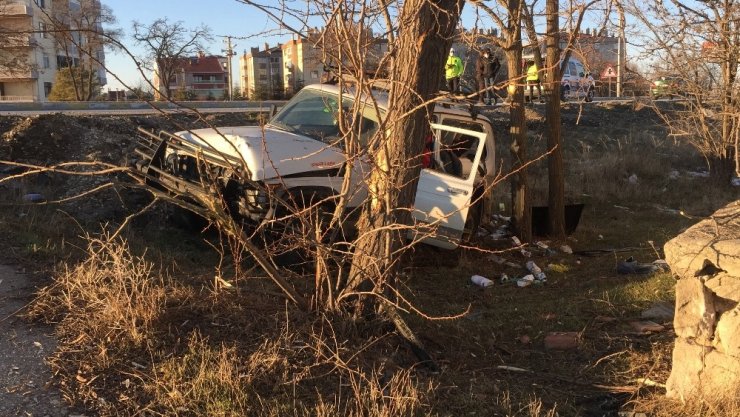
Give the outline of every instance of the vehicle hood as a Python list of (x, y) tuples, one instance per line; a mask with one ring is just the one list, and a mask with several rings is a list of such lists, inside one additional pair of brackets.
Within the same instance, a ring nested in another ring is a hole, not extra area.
[(206, 152), (219, 156), (225, 156), (233, 160), (243, 160), (249, 170), (252, 181), (258, 181), (307, 172), (339, 168), (346, 161), (342, 151), (322, 142), (300, 135), (268, 127), (264, 129), (258, 126), (238, 126), (240, 127), (208, 128), (179, 132), (175, 134)]

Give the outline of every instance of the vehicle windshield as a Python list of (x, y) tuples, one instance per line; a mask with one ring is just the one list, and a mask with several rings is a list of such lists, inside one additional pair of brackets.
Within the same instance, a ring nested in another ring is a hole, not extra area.
[[(312, 138), (332, 145), (336, 144), (341, 137), (338, 118), (339, 114), (339, 98), (334, 94), (306, 88), (302, 90), (277, 114), (270, 120), (269, 125), (276, 128)], [(366, 141), (377, 129), (378, 123), (363, 115), (360, 121), (360, 141)], [(345, 117), (352, 117), (351, 112), (354, 101), (347, 98), (342, 98), (342, 107)]]

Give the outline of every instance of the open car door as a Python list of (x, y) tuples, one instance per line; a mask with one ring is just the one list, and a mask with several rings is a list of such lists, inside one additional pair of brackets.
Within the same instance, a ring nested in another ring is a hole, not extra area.
[(486, 142), (487, 133), (438, 124), (431, 124), (434, 139), (433, 162), (431, 167), (422, 169), (419, 178), (412, 216), (414, 227), (409, 233), (409, 238), (446, 249), (455, 249), (461, 240), (473, 194), (477, 169), (463, 169), (464, 166), (479, 167)]

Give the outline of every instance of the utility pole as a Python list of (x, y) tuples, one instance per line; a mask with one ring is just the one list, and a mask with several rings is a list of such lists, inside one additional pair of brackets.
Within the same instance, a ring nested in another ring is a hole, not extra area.
[(619, 32), (618, 36), (617, 79), (616, 94), (619, 99), (622, 95), (622, 91), (623, 75), (624, 71), (623, 67), (625, 64), (623, 57), (626, 58), (626, 45), (622, 46), (625, 39), (625, 12), (621, 0), (615, 2), (619, 16)]
[(232, 46), (232, 36), (225, 36), (226, 49), (221, 51), (226, 53), (227, 75), (228, 101), (232, 101), (233, 88), (232, 81), (232, 66), (231, 62), (232, 58), (235, 55), (234, 48), (238, 45), (234, 44)]

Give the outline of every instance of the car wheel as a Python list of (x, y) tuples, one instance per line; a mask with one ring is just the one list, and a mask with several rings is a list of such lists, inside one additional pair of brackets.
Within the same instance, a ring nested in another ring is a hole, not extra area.
[(567, 101), (570, 97), (571, 95), (570, 88), (568, 85), (561, 87), (561, 100), (563, 101)]

